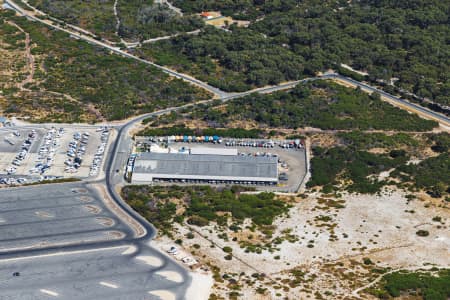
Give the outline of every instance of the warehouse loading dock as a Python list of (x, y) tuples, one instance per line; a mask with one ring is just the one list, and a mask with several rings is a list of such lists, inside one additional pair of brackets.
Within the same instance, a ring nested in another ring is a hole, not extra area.
[(278, 161), (277, 157), (260, 157), (236, 155), (201, 154), (159, 153), (140, 153), (136, 158), (133, 169), (131, 181), (135, 184), (143, 184), (158, 181), (206, 182), (211, 183), (224, 183), (267, 184), (274, 185), (278, 183)]

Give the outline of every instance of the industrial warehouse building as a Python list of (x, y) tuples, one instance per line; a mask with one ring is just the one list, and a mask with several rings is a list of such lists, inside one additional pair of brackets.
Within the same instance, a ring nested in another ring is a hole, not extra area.
[(161, 153), (147, 152), (138, 155), (134, 163), (132, 175), (132, 183), (140, 184), (149, 183), (156, 180), (159, 181), (169, 180), (217, 183), (236, 183), (259, 184), (276, 184), (278, 181), (278, 157), (262, 157), (235, 155), (219, 154), (192, 154), (170, 153)]

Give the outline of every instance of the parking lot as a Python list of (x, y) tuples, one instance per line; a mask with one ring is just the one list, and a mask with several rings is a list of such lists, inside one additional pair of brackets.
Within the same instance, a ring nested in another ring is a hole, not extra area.
[(19, 184), (42, 180), (49, 180), (57, 178), (67, 178), (72, 177), (79, 178), (94, 177), (98, 175), (102, 166), (103, 158), (108, 144), (109, 130), (105, 128), (48, 127), (50, 128), (14, 128), (0, 131), (0, 184)]
[(81, 183), (66, 183), (54, 185), (43, 185), (5, 189), (0, 189), (0, 253), (20, 248), (37, 248), (55, 245), (119, 239), (132, 235), (132, 231), (105, 207), (100, 195), (96, 190)]
[[(0, 299), (48, 299), (58, 297), (62, 299), (157, 299), (160, 292), (179, 300), (185, 294), (189, 281), (186, 271), (181, 267), (152, 248), (145, 242), (134, 242), (134, 231), (111, 212), (102, 200), (102, 194), (93, 186), (78, 182), (76, 183), (50, 184), (4, 189), (0, 189), (0, 255), (4, 255), (0, 263)], [(67, 248), (74, 246), (72, 251), (54, 251), (53, 247), (63, 246)], [(30, 251), (30, 256), (20, 254), (16, 256), (15, 251)], [(39, 250), (40, 255), (34, 255), (32, 250)]]
[[(0, 260), (0, 290), (0, 300), (46, 300), (50, 299), (129, 300), (183, 299), (190, 282), (189, 278), (185, 270), (153, 249), (145, 245), (130, 244), (120, 247), (103, 248), (78, 252), (58, 253), (52, 255), (35, 257), (26, 257), (15, 260)], [(158, 295), (166, 296), (161, 299)]]
[[(277, 141), (263, 140), (241, 139), (225, 139), (215, 142), (202, 142), (204, 143), (195, 142), (173, 141), (168, 144), (172, 152), (188, 151), (197, 148), (210, 148), (214, 149), (229, 148), (237, 148), (239, 155), (264, 156), (278, 156), (278, 166), (279, 182), (277, 186), (263, 185), (258, 184), (259, 189), (274, 191), (285, 191), (294, 192), (298, 190), (306, 175), (306, 160), (305, 149), (301, 141)], [(158, 144), (163, 152), (167, 144), (167, 139), (161, 138), (142, 138), (140, 137), (135, 139), (137, 140), (135, 151), (149, 151), (149, 144)], [(199, 183), (204, 185), (204, 182)]]

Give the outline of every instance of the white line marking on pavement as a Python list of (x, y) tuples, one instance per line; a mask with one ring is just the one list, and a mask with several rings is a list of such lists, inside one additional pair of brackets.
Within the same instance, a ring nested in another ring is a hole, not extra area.
[(57, 297), (59, 294), (53, 291), (45, 289), (40, 289), (40, 293), (41, 292), (48, 295), (52, 296)]
[(105, 282), (101, 281), (103, 282), (100, 282), (100, 286), (101, 285), (112, 288), (116, 289), (119, 287), (116, 285), (111, 283)]
[(123, 252), (120, 254), (125, 255), (132, 254), (136, 252), (137, 248), (136, 246), (131, 246)]
[(41, 258), (57, 256), (70, 255), (85, 253), (95, 252), (112, 250), (117, 249), (127, 248), (131, 246), (115, 246), (117, 247), (102, 248), (85, 250), (72, 251), (64, 252), (60, 252), (51, 254), (39, 255), (35, 256), (17, 257), (19, 258), (2, 259), (1, 258), (0, 263), (14, 261), (30, 259)]
[(176, 297), (172, 292), (165, 290), (157, 290), (153, 291), (149, 291), (149, 294), (156, 296), (164, 300), (175, 300), (176, 298)]
[(137, 256), (136, 259), (139, 260), (143, 261), (149, 265), (156, 267), (158, 267), (162, 265), (163, 263), (160, 259), (154, 256)]

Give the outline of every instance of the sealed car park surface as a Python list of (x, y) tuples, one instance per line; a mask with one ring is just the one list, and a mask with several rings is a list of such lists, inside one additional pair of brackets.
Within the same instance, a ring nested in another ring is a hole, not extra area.
[[(149, 239), (135, 239), (134, 232), (104, 205), (99, 192), (87, 183), (69, 183), (0, 189), (0, 299), (23, 300), (34, 300), (58, 298), (63, 299), (105, 299), (112, 300), (159, 299), (156, 295), (160, 293), (171, 296), (175, 299), (182, 299), (191, 280), (186, 270), (159, 252), (148, 246)], [(172, 279), (166, 274), (173, 274)]]
[(63, 184), (33, 186), (0, 190), (0, 253), (13, 249), (26, 247), (39, 248), (53, 245), (77, 243), (118, 239), (131, 235), (131, 230), (106, 208), (96, 190), (82, 183), (67, 183)]
[[(26, 182), (32, 182), (49, 179), (74, 177), (81, 178), (85, 178), (91, 176), (96, 176), (99, 172), (103, 158), (108, 142), (109, 131), (103, 128), (67, 127), (50, 126), (47, 128), (19, 128), (12, 129), (8, 128), (0, 130), (0, 179), (16, 178), (25, 178)], [(87, 136), (86, 142), (81, 145), (80, 139), (74, 154), (70, 154), (71, 149), (70, 144), (76, 136)], [(18, 158), (23, 152), (24, 143), (33, 131), (36, 136), (31, 140), (31, 144), (23, 157)], [(20, 183), (13, 180), (12, 183), (1, 180), (0, 184), (4, 184), (8, 185)], [(76, 156), (79, 156), (79, 165), (73, 167)], [(99, 148), (104, 150), (100, 153)]]
[[(148, 247), (138, 247), (131, 244), (127, 246), (51, 254), (46, 256), (0, 260), (0, 299), (5, 300), (10, 300), (71, 299), (92, 299), (125, 300), (160, 299), (150, 293), (157, 291), (163, 291), (172, 295), (174, 299), (182, 299), (188, 285), (189, 281), (186, 271), (167, 259), (160, 253)], [(169, 271), (176, 274), (182, 280), (176, 281), (163, 275)], [(147, 264), (142, 257), (152, 257), (152, 261), (158, 261), (158, 264)], [(20, 276), (13, 276), (17, 271)]]

